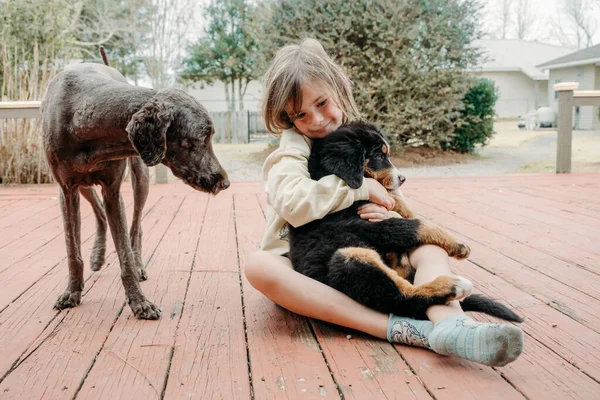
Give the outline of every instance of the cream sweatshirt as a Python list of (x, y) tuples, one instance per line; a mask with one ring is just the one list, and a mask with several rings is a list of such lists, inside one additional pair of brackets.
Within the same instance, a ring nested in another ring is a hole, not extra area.
[(289, 252), (289, 243), (283, 238), (282, 228), (288, 223), (295, 227), (323, 218), (327, 214), (347, 208), (357, 200), (368, 200), (369, 196), (368, 190), (365, 180), (359, 189), (352, 189), (342, 180), (333, 174), (316, 181), (311, 179), (308, 169), (308, 159), (310, 155), (311, 140), (293, 130), (285, 130), (281, 138), (279, 148), (268, 156), (263, 166), (263, 176), (268, 205), (266, 215), (267, 226), (260, 249), (279, 255)]

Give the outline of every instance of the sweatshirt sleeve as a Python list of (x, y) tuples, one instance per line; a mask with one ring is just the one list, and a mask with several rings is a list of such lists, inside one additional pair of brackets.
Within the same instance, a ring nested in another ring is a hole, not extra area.
[(346, 208), (356, 201), (368, 199), (368, 190), (365, 180), (359, 189), (351, 189), (343, 180), (333, 175), (327, 176), (317, 181), (311, 179), (308, 169), (308, 158), (310, 154), (310, 147), (301, 135), (293, 132), (284, 133), (279, 148), (268, 157), (263, 168), (263, 178), (266, 182), (266, 190), (269, 202), (275, 211), (284, 219), (294, 227), (301, 226), (314, 220), (322, 218), (326, 215)]

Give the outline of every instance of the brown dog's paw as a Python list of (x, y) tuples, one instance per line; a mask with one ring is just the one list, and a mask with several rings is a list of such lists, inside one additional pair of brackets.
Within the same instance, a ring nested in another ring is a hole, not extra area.
[(139, 319), (154, 320), (160, 318), (161, 312), (159, 308), (149, 301), (144, 299), (144, 300), (129, 303), (135, 317)]
[(105, 257), (104, 253), (94, 251), (91, 256), (90, 261), (90, 267), (92, 271), (99, 271), (104, 263), (105, 263)]
[(54, 306), (55, 309), (62, 310), (62, 309), (75, 307), (79, 305), (81, 301), (81, 291), (73, 292), (66, 291), (60, 295), (56, 302)]
[(138, 267), (138, 273), (139, 281), (144, 281), (148, 279), (147, 273), (145, 267)]

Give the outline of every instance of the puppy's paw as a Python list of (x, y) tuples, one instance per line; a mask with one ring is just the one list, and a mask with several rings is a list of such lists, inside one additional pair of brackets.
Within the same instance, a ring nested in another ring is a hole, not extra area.
[(431, 299), (432, 299), (432, 304), (446, 304), (451, 301), (462, 299), (470, 295), (473, 286), (470, 280), (457, 276), (440, 276), (430, 283), (420, 287), (421, 294)]
[(145, 299), (138, 301), (130, 301), (129, 304), (136, 318), (140, 319), (153, 320), (160, 318), (161, 312), (159, 308), (149, 301)]
[(81, 301), (81, 291), (72, 292), (66, 291), (59, 296), (54, 306), (55, 309), (62, 310), (62, 309), (75, 307), (79, 305)]
[(469, 257), (471, 252), (470, 247), (467, 245), (463, 243), (458, 242), (455, 247), (454, 251), (452, 252), (451, 256), (457, 259), (465, 259)]
[(463, 299), (471, 294), (473, 286), (472, 282), (469, 280), (459, 276), (453, 277), (455, 284), (455, 296), (452, 300), (459, 300)]

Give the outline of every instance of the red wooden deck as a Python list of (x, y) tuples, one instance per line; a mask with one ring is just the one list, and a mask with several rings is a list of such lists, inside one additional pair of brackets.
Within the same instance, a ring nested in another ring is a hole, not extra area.
[[(67, 268), (56, 186), (0, 187), (0, 399), (209, 399), (330, 398), (359, 399), (598, 399), (600, 388), (600, 175), (524, 175), (480, 178), (410, 179), (403, 189), (412, 208), (467, 240), (473, 250), (470, 260), (453, 263), (455, 272), (473, 280), (477, 290), (507, 302), (528, 318), (522, 326), (526, 334), (525, 351), (518, 361), (496, 370), (419, 349), (395, 345), (344, 329), (294, 315), (271, 303), (247, 283), (242, 272), (247, 255), (258, 248), (264, 227), (265, 198), (259, 182), (240, 182), (213, 198), (178, 183), (152, 186), (143, 221), (144, 256), (148, 263), (149, 280), (141, 284), (147, 296), (164, 310), (159, 321), (137, 321), (125, 304), (114, 247), (110, 244), (106, 268), (92, 274), (87, 264), (95, 225), (88, 204), (82, 200), (82, 238), (87, 280), (82, 305), (60, 313), (51, 308), (66, 284)], [(125, 189), (126, 203), (131, 205), (131, 190)]]

